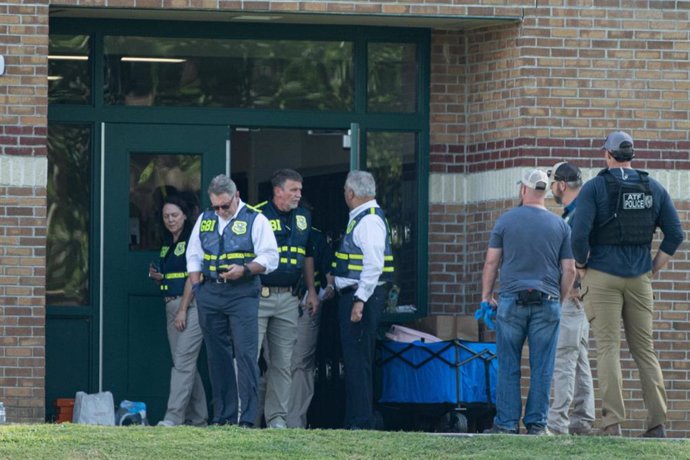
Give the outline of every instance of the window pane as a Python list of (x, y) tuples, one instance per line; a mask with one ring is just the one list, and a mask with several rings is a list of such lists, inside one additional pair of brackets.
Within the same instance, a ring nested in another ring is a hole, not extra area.
[(200, 211), (201, 155), (169, 154), (164, 155), (140, 153), (131, 155), (129, 166), (130, 185), (129, 190), (129, 220), (130, 250), (143, 251), (156, 251), (160, 249), (160, 245), (163, 240), (163, 226), (161, 214), (163, 198), (172, 194), (179, 194), (189, 205), (191, 215), (188, 218), (195, 220)]
[(412, 112), (416, 111), (418, 69), (416, 54), (416, 45), (409, 43), (369, 43), (368, 48), (368, 110), (374, 112)]
[(283, 41), (273, 40), (238, 40), (105, 36), (105, 104), (132, 105), (185, 106), (326, 110), (350, 110), (352, 105), (353, 80), (352, 75), (352, 42)]
[(88, 104), (90, 100), (90, 92), (91, 81), (89, 57), (89, 35), (50, 35), (49, 41), (48, 72), (48, 90), (50, 103)]
[[(375, 177), (377, 188), (377, 201), (385, 212), (391, 229), (391, 236), (396, 268), (396, 285), (400, 288), (398, 307), (416, 305), (418, 263), (417, 259), (418, 235), (417, 229), (418, 209), (416, 148), (417, 144), (415, 133), (388, 132), (367, 132), (367, 168)], [(409, 311), (400, 307), (398, 311)]]
[(90, 269), (89, 242), (91, 189), (90, 132), (89, 126), (60, 124), (50, 124), (48, 128), (48, 172), (47, 195), (48, 201), (47, 224), (48, 231), (47, 240), (46, 297), (47, 305), (84, 305), (89, 303), (89, 275)]

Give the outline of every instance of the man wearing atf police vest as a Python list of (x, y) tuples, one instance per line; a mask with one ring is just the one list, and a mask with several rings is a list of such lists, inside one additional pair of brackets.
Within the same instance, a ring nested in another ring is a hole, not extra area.
[[(625, 132), (617, 131), (608, 136), (603, 147), (607, 168), (583, 186), (578, 198), (577, 213), (572, 232), (573, 250), (585, 297), (585, 311), (596, 339), (599, 391), (602, 399), (603, 435), (621, 435), (621, 424), (625, 419), (620, 360), (620, 324), (622, 319), (629, 348), (639, 370), (644, 402), (648, 412), (646, 437), (664, 437), (667, 408), (663, 377), (653, 345), (653, 306), (652, 279), (668, 262), (682, 241), (683, 234), (678, 215), (667, 191), (645, 172), (631, 169), (631, 161), (634, 156), (633, 138)], [(658, 226), (663, 231), (663, 239), (654, 258), (650, 254), (653, 235)]]
[(296, 287), (302, 275), (307, 288), (307, 309), (310, 315), (315, 315), (319, 306), (319, 300), (314, 285), (314, 263), (311, 251), (311, 213), (300, 205), (303, 177), (292, 169), (282, 169), (275, 172), (271, 179), (273, 194), (272, 200), (261, 203), (255, 207), (269, 220), (278, 245), (279, 263), (276, 271), (261, 276), (261, 287), (258, 328), (259, 344), (264, 347), (267, 367), (262, 384), (262, 390), (265, 384), (264, 413), (267, 428), (287, 428), (287, 415), (291, 381), (291, 362), (293, 349), (297, 340), (299, 311), (299, 300), (296, 294)]
[[(200, 215), (192, 230), (187, 251), (187, 268), (197, 302), (199, 319), (206, 345), (213, 397), (213, 417), (210, 423), (215, 425), (236, 424), (245, 427), (253, 427), (257, 411), (258, 351), (258, 313), (260, 284), (258, 274), (272, 272), (278, 264), (277, 245), (268, 219), (242, 202), (234, 182), (226, 175), (218, 175), (212, 181), (207, 189), (212, 207)], [(238, 421), (238, 408), (241, 400), (241, 416)], [(232, 358), (236, 360), (237, 372), (236, 376)]]
[(346, 403), (344, 424), (346, 429), (373, 429), (373, 361), (377, 326), (385, 305), (387, 294), (386, 282), (393, 282), (394, 271), (390, 232), (385, 216), (375, 199), (376, 187), (373, 176), (369, 172), (355, 170), (348, 174), (344, 188), (344, 198), (350, 211), (348, 224), (339, 249), (336, 253), (333, 268), (336, 288), (339, 292), (338, 315), (345, 372)]

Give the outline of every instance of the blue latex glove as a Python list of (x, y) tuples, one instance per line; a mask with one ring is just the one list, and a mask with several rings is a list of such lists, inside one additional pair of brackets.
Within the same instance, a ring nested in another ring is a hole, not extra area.
[(475, 313), (475, 319), (484, 321), (485, 325), (491, 330), (495, 330), (495, 325), (494, 321), (496, 317), (496, 311), (490, 303), (485, 301), (480, 303), (480, 307)]

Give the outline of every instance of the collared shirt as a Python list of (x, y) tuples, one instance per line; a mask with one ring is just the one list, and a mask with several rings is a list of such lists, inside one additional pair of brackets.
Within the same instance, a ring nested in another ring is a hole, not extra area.
[[(362, 218), (353, 230), (353, 241), (362, 251), (363, 256), (362, 271), (359, 280), (341, 277), (335, 277), (335, 285), (338, 290), (351, 286), (357, 285), (355, 296), (366, 302), (379, 284), (379, 277), (383, 273), (385, 244), (387, 234), (385, 222), (378, 216), (370, 213)], [(350, 211), (348, 224), (364, 210), (374, 207), (380, 207), (375, 200), (371, 200)]]
[(570, 225), (571, 229), (573, 225), (572, 220), (577, 204), (577, 196), (571, 203), (564, 207), (564, 211), (562, 215), (562, 218)]
[[(252, 260), (266, 268), (264, 274), (270, 273), (278, 267), (278, 253), (276, 240), (268, 219), (259, 212), (254, 221), (252, 228), (252, 241), (256, 257)], [(199, 232), (202, 214), (198, 218), (194, 226), (188, 243), (187, 254), (187, 272), (202, 272), (204, 252), (201, 244)], [(218, 232), (222, 235), (225, 227), (235, 219), (245, 203), (239, 200), (238, 206), (234, 215), (227, 221), (218, 215)]]

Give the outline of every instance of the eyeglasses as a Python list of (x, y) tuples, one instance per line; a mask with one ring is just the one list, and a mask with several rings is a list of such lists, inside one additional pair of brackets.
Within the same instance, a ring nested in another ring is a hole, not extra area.
[(232, 202), (232, 200), (230, 203), (219, 205), (212, 205), (210, 208), (216, 211), (220, 211), (221, 209), (224, 211), (226, 211), (230, 209)]

